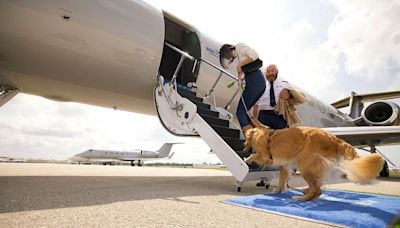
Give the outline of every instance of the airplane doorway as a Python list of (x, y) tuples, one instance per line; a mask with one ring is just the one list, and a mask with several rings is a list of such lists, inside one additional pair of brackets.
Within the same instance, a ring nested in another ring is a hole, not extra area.
[[(195, 29), (191, 26), (185, 23), (179, 19), (164, 11), (165, 33), (165, 42), (170, 44), (187, 53), (197, 59), (201, 58), (200, 42)], [(171, 48), (164, 44), (162, 57), (159, 72), (164, 78), (166, 80), (171, 80), (172, 77), (181, 57), (182, 56)], [(186, 85), (190, 82), (196, 82), (198, 74), (200, 61), (193, 61), (185, 59), (177, 76), (177, 83), (181, 84)]]

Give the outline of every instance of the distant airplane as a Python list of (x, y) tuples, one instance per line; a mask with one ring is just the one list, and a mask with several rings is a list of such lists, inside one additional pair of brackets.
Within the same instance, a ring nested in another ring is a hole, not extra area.
[(138, 166), (142, 166), (144, 160), (148, 160), (169, 159), (173, 156), (174, 152), (170, 154), (171, 149), (174, 144), (182, 144), (180, 143), (164, 143), (162, 147), (158, 151), (138, 150), (134, 152), (117, 151), (107, 150), (101, 150), (91, 149), (81, 153), (75, 155), (69, 160), (81, 163), (91, 163), (112, 164), (116, 162), (126, 161), (130, 161), (132, 166), (134, 166), (136, 160)]
[(15, 162), (13, 163), (20, 162), (26, 162), (26, 159), (19, 158), (7, 157), (0, 157), (0, 162)]

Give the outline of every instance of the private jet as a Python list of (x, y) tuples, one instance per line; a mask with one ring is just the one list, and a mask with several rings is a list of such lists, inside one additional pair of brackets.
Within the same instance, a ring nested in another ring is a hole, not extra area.
[(171, 149), (174, 144), (181, 144), (179, 143), (164, 143), (160, 149), (156, 151), (142, 150), (137, 150), (133, 152), (121, 151), (106, 150), (102, 150), (90, 149), (84, 152), (74, 155), (70, 160), (74, 162), (78, 162), (79, 164), (83, 164), (100, 163), (104, 165), (112, 165), (118, 162), (122, 162), (129, 161), (131, 164), (131, 166), (135, 166), (135, 160), (138, 166), (142, 166), (145, 159), (147, 161), (152, 160), (169, 159), (173, 156), (174, 152), (170, 153)]

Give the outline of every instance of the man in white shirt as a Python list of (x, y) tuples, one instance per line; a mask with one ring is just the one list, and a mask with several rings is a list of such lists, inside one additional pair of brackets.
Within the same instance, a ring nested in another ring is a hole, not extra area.
[(285, 100), (290, 98), (290, 95), (287, 89), (290, 87), (289, 83), (277, 79), (278, 73), (278, 69), (276, 65), (272, 64), (267, 67), (265, 74), (266, 80), (266, 88), (264, 93), (260, 99), (253, 108), (252, 113), (253, 118), (258, 118), (259, 121), (273, 129), (280, 129), (288, 127), (287, 123), (284, 118), (280, 115), (276, 114), (274, 110), (277, 103), (278, 103), (278, 99), (283, 99)]

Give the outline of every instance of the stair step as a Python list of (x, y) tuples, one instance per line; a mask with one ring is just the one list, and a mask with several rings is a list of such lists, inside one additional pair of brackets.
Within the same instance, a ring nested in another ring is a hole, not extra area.
[(214, 111), (209, 110), (201, 108), (202, 107), (198, 107), (197, 112), (198, 113), (202, 116), (205, 115), (218, 118), (219, 117), (219, 113)]
[(240, 151), (243, 150), (244, 146), (244, 140), (242, 140), (238, 138), (226, 137), (222, 137), (222, 138), (232, 149), (236, 151)]
[(202, 117), (207, 123), (211, 125), (225, 127), (229, 127), (229, 121), (227, 120), (220, 119), (215, 117), (204, 115), (202, 115)]
[(225, 137), (238, 138), (240, 134), (240, 132), (239, 130), (225, 127), (215, 126), (211, 125), (211, 126), (221, 137)]
[(262, 171), (262, 168), (263, 166), (256, 163), (257, 162), (253, 162), (250, 164), (248, 164), (249, 170), (249, 172), (253, 172)]
[(243, 159), (248, 157), (252, 154), (251, 150), (247, 152), (240, 150), (242, 151), (234, 151)]
[(191, 96), (196, 96), (196, 92), (192, 91), (188, 89), (184, 89), (178, 86), (178, 91), (181, 95), (181, 93), (184, 94)]
[(203, 102), (203, 98), (191, 95), (186, 93), (181, 93), (179, 90), (178, 92), (181, 96), (186, 98), (192, 101), (199, 102)]
[(260, 165), (254, 162), (247, 166), (249, 166), (249, 172), (266, 171), (279, 171), (279, 166), (273, 165)]
[(194, 103), (195, 103), (196, 106), (201, 108), (210, 110), (210, 106), (211, 107), (209, 104), (205, 104), (205, 103), (192, 100), (190, 100)]

